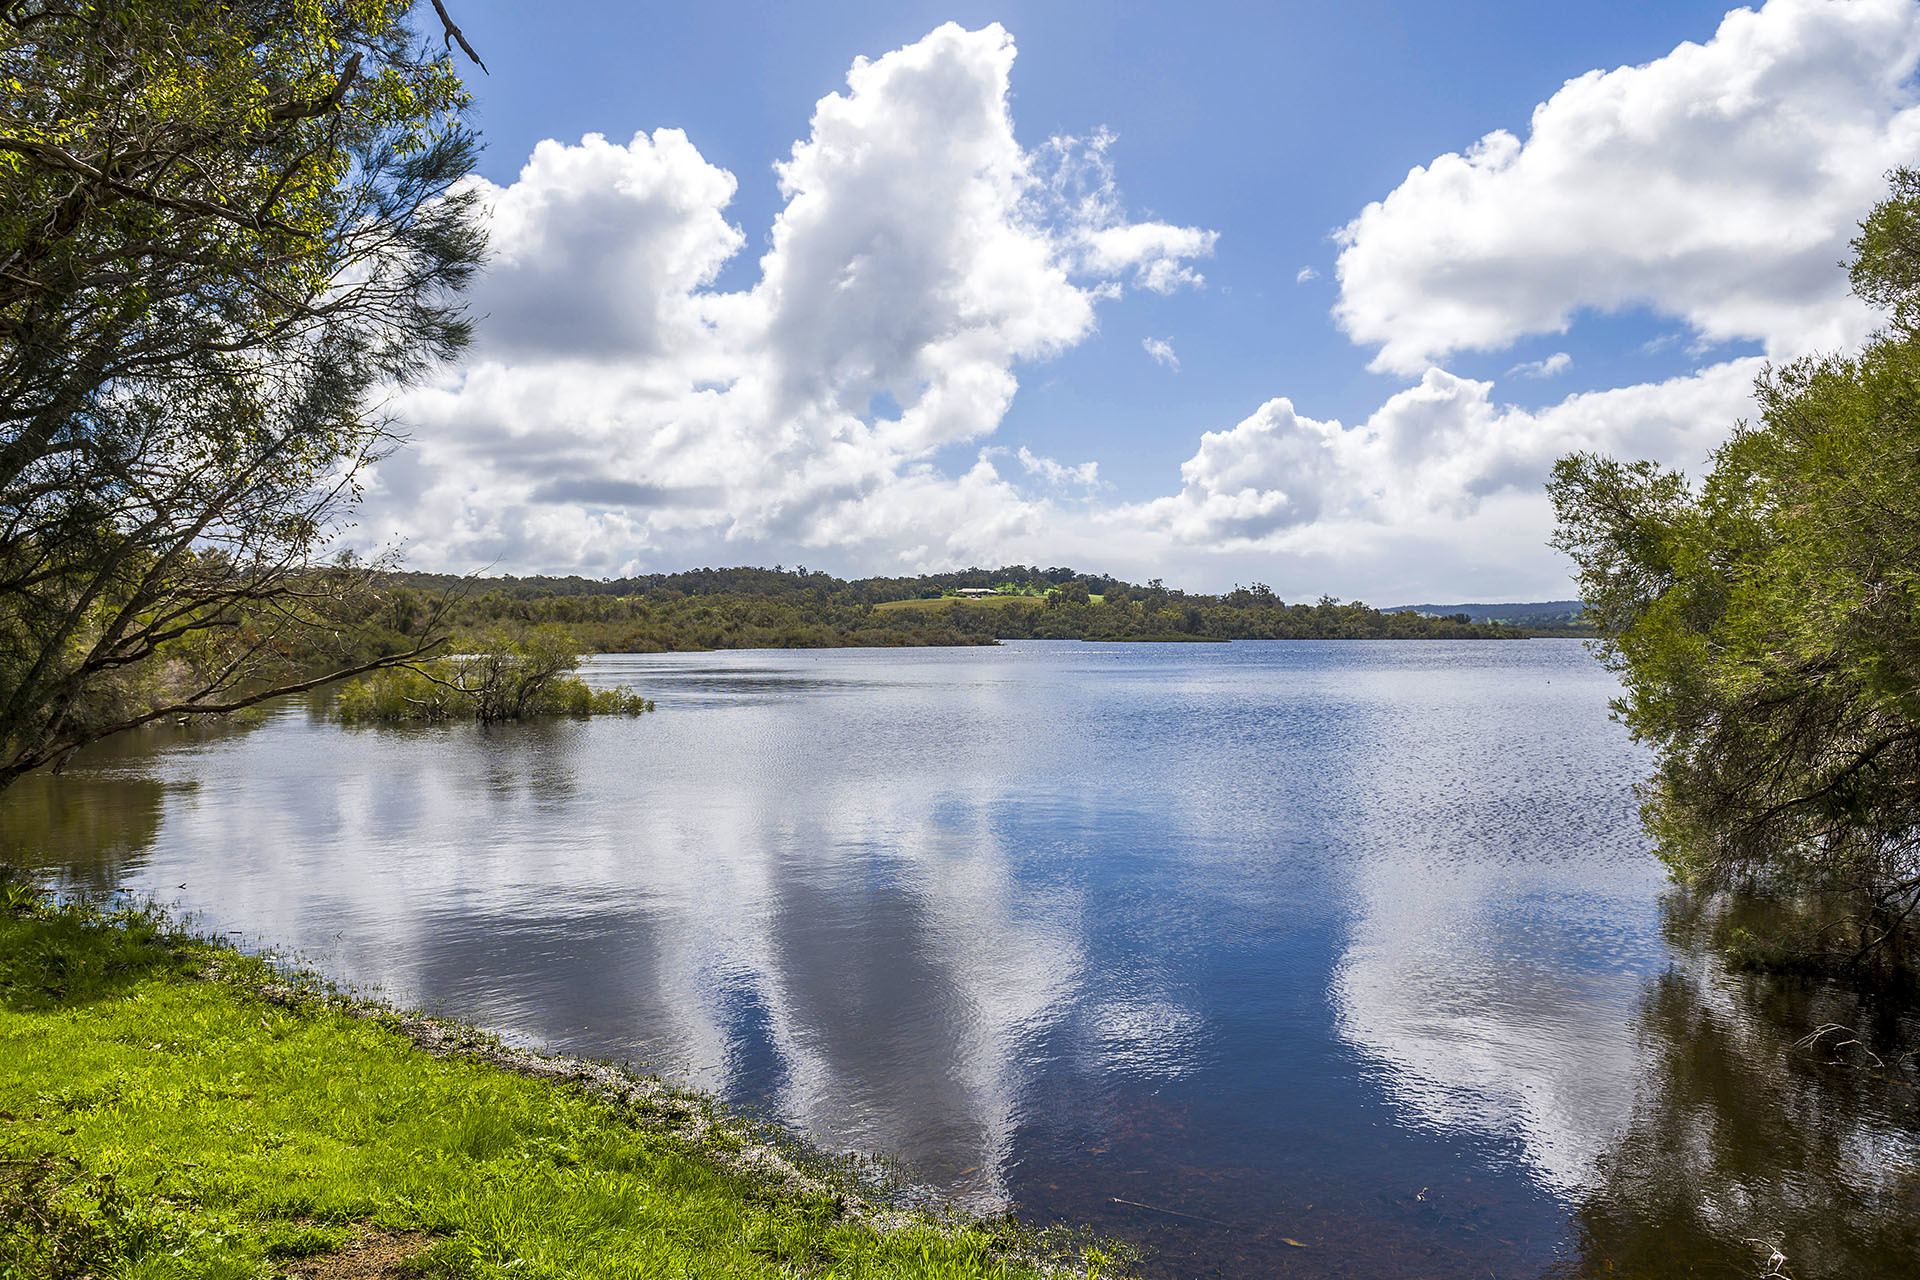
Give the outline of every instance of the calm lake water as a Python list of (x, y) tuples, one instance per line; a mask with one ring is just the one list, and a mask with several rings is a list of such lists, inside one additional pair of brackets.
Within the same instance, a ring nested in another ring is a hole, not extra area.
[(1040, 1222), (1064, 1218), (1142, 1242), (1164, 1276), (1413, 1277), (1756, 1276), (1774, 1246), (1797, 1278), (1920, 1276), (1920, 1125), (1912, 1089), (1827, 1065), (1791, 1044), (1822, 1021), (1859, 1026), (1875, 1042), (1915, 1041), (1913, 1022), (1822, 988), (1731, 977), (1693, 948), (1637, 826), (1632, 788), (1649, 761), (1606, 716), (1614, 681), (1575, 641), (1530, 641), (1099, 645), (1026, 641), (989, 649), (606, 656), (590, 664), (593, 682), (631, 684), (658, 700), (653, 716), (493, 729), (338, 728), (317, 703), (281, 705), (256, 724), (104, 743), (56, 778), (29, 778), (0, 805), (0, 844), (78, 884), (150, 893), (255, 946), (281, 948), (344, 980), (561, 1050), (627, 1059), (766, 1109), (827, 1146), (897, 1154), (918, 1181)]

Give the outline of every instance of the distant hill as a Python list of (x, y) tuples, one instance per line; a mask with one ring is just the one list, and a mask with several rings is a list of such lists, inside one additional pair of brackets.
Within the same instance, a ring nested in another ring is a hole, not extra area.
[(1385, 612), (1411, 612), (1427, 616), (1443, 617), (1464, 613), (1472, 623), (1541, 628), (1589, 630), (1581, 619), (1584, 603), (1575, 599), (1545, 602), (1513, 603), (1417, 604), (1392, 607)]
[(778, 566), (695, 569), (604, 581), (577, 577), (485, 578), (396, 572), (387, 575), (373, 607), (381, 620), (380, 642), (396, 646), (437, 619), (458, 637), (554, 624), (583, 652), (655, 652), (713, 649), (982, 644), (1009, 639), (1149, 640), (1324, 639), (1518, 639), (1542, 629), (1467, 623), (1450, 616), (1379, 612), (1363, 603), (1329, 598), (1289, 604), (1258, 582), (1215, 595), (1186, 592), (1153, 579), (1143, 586), (1066, 567), (1015, 565), (911, 577), (844, 580), (819, 571)]

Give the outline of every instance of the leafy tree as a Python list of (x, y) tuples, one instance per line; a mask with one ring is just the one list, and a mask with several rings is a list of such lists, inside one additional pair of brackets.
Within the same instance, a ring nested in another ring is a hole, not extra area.
[(1818, 935), (1791, 944), (1805, 954), (1848, 965), (1902, 965), (1908, 924), (1920, 907), (1920, 173), (1903, 169), (1854, 242), (1854, 291), (1890, 312), (1890, 323), (1856, 355), (1805, 359), (1767, 372), (1757, 383), (1758, 422), (1741, 424), (1715, 455), (1702, 485), (1654, 464), (1578, 454), (1560, 460), (1549, 488), (1560, 518), (1555, 544), (1574, 559), (1604, 657), (1626, 686), (1615, 709), (1636, 737), (1658, 748), (1658, 771), (1645, 790), (1647, 824), (1677, 876), (1694, 886), (1759, 888), (1827, 907)]
[(1050, 606), (1073, 604), (1086, 604), (1090, 602), (1090, 593), (1084, 582), (1070, 581), (1049, 591), (1046, 598)]
[(406, 382), (464, 346), (470, 331), (456, 301), (483, 253), (472, 197), (460, 189), (477, 147), (462, 118), (468, 100), (447, 58), (422, 44), (398, 0), (98, 0), (17, 0), (0, 6), (0, 785), (105, 734), (161, 717), (231, 709), (353, 669), (328, 638), (366, 611), (367, 567), (320, 562), (327, 540), (357, 496), (358, 476), (395, 438), (371, 402), (376, 388)]

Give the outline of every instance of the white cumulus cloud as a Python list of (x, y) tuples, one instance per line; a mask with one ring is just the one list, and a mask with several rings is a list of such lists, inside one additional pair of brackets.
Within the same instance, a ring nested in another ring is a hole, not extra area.
[(1181, 468), (1182, 492), (1135, 507), (1133, 513), (1185, 543), (1289, 546), (1313, 526), (1398, 525), (1436, 515), (1468, 518), (1490, 497), (1509, 491), (1537, 492), (1555, 458), (1571, 450), (1600, 449), (1697, 465), (1751, 402), (1750, 387), (1764, 361), (1755, 358), (1730, 361), (1670, 381), (1575, 395), (1542, 411), (1529, 411), (1495, 402), (1491, 382), (1468, 379), (1434, 368), (1355, 427), (1306, 417), (1287, 398), (1272, 399), (1231, 429), (1203, 434), (1198, 450)]
[(1525, 140), (1503, 129), (1415, 169), (1383, 200), (1370, 204), (1339, 233), (1337, 320), (1354, 341), (1378, 347), (1374, 368), (1415, 374), (1454, 351), (1498, 349), (1526, 334), (1565, 331), (1580, 310), (1644, 306), (1682, 320), (1705, 340), (1756, 340), (1775, 355), (1853, 341), (1870, 325), (1837, 268), (1857, 221), (1884, 191), (1884, 173), (1920, 152), (1920, 107), (1913, 76), (1920, 53), (1920, 7), (1907, 0), (1774, 0), (1759, 11), (1733, 10), (1706, 44), (1687, 43), (1646, 65), (1580, 75), (1535, 109)]
[[(1836, 266), (1890, 166), (1912, 159), (1920, 142), (1920, 6), (1909, 0), (1779, 0), (1728, 15), (1714, 36), (1641, 66), (1577, 77), (1537, 108), (1525, 137), (1502, 132), (1420, 167), (1339, 233), (1337, 322), (1406, 383), (1352, 427), (1278, 394), (1236, 423), (1202, 434), (1159, 498), (1114, 502), (1096, 461), (1069, 463), (992, 443), (1028, 366), (1088, 341), (1110, 299), (1199, 288), (1214, 231), (1127, 216), (1105, 131), (1020, 146), (1008, 106), (1015, 44), (997, 25), (970, 32), (950, 24), (901, 49), (852, 64), (845, 89), (820, 99), (806, 134), (775, 169), (785, 203), (764, 235), (728, 221), (736, 181), (676, 130), (540, 144), (512, 184), (479, 184), (492, 221), (493, 265), (473, 294), (481, 334), (462, 368), (393, 402), (413, 442), (376, 469), (361, 527), (368, 541), (400, 540), (420, 567), (609, 574), (695, 562), (808, 560), (858, 572), (1017, 561), (1068, 563), (1204, 586), (1258, 577), (1296, 595), (1336, 589), (1388, 596), (1564, 591), (1541, 484), (1557, 455), (1585, 447), (1695, 468), (1744, 413), (1762, 358), (1725, 359), (1672, 379), (1575, 394), (1545, 408), (1517, 408), (1492, 384), (1435, 367), (1453, 353), (1503, 349), (1525, 336), (1565, 330), (1584, 309), (1650, 307), (1692, 351), (1729, 338), (1759, 341), (1774, 359), (1847, 343), (1871, 323)], [(722, 291), (713, 283), (749, 242), (764, 246), (752, 286)], [(1549, 378), (1572, 367), (1568, 351), (1512, 366), (1506, 378)], [(1170, 340), (1146, 338), (1147, 356), (1177, 370)]]
[[(1016, 393), (1018, 365), (1059, 354), (1094, 331), (1096, 303), (1133, 287), (1161, 293), (1202, 282), (1190, 262), (1213, 251), (1213, 231), (1126, 218), (1108, 157), (1112, 135), (1055, 139), (1031, 153), (1016, 142), (1008, 102), (1015, 44), (998, 25), (971, 32), (949, 23), (910, 46), (852, 64), (846, 89), (818, 101), (809, 133), (776, 168), (783, 198), (753, 288), (723, 293), (710, 285), (747, 237), (724, 216), (737, 184), (675, 129), (639, 134), (623, 146), (591, 134), (575, 145), (543, 142), (511, 185), (478, 184), (490, 216), (493, 262), (472, 296), (482, 335), (462, 369), (395, 402), (414, 444), (377, 468), (362, 524), (371, 536), (401, 540), (415, 564), (617, 573), (731, 545), (743, 561), (765, 549), (831, 546), (857, 563), (985, 561), (1034, 528), (1047, 509), (999, 476), (989, 450), (957, 477), (935, 470), (931, 453), (993, 433)], [(1095, 469), (1022, 458), (1031, 474), (1092, 484)]]
[(1115, 135), (1102, 129), (1087, 139), (1066, 136), (1050, 139), (1033, 158), (1041, 179), (1033, 193), (1033, 208), (1045, 219), (1059, 226), (1058, 238), (1071, 251), (1081, 272), (1114, 280), (1130, 274), (1133, 285), (1163, 294), (1204, 285), (1204, 276), (1189, 265), (1192, 259), (1212, 256), (1219, 234), (1207, 229), (1128, 220), (1108, 155)]
[(1061, 488), (1075, 486), (1091, 489), (1099, 484), (1097, 462), (1089, 461), (1071, 465), (1061, 463), (1051, 458), (1035, 454), (1027, 446), (1020, 446), (1016, 455), (1026, 472), (1051, 486)]
[[(665, 129), (622, 146), (591, 133), (573, 147), (546, 140), (537, 145), (518, 182), (504, 190), (480, 183), (489, 207), (490, 263), (475, 309), (485, 309), (477, 334), (478, 352), (571, 359), (646, 359), (681, 354), (699, 345), (705, 335), (695, 290), (709, 282), (745, 237), (721, 213), (736, 191), (733, 176), (706, 163), (682, 131)], [(555, 290), (555, 281), (598, 280), (597, 288)]]

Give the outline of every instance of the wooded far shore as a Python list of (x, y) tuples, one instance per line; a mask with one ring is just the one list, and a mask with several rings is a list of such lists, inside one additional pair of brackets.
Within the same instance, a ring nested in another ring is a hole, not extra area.
[(1188, 592), (1153, 580), (1143, 585), (1071, 569), (1013, 566), (909, 577), (842, 579), (820, 571), (776, 566), (694, 570), (600, 580), (577, 577), (473, 577), (405, 572), (382, 573), (366, 595), (360, 638), (368, 656), (411, 648), (436, 614), (456, 643), (557, 624), (581, 652), (658, 652), (753, 648), (974, 645), (1014, 639), (1070, 639), (1100, 641), (1193, 641), (1255, 639), (1482, 639), (1589, 634), (1556, 616), (1545, 626), (1471, 621), (1468, 614), (1385, 610), (1329, 597), (1291, 604), (1258, 582), (1216, 595)]

